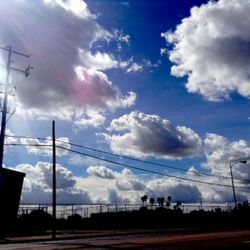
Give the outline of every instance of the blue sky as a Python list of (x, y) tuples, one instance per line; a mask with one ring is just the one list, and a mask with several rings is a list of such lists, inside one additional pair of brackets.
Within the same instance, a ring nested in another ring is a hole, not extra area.
[[(222, 0), (213, 2), (192, 0), (188, 1), (106, 1), (56, 0), (22, 1), (13, 0), (0, 2), (2, 13), (0, 31), (0, 42), (2, 46), (11, 45), (14, 49), (32, 54), (31, 59), (25, 60), (15, 56), (14, 61), (15, 66), (24, 67), (28, 64), (35, 66), (29, 78), (12, 73), (12, 81), (16, 88), (16, 97), (10, 100), (11, 111), (16, 107), (16, 112), (7, 123), (8, 133), (17, 136), (30, 136), (38, 138), (46, 138), (51, 136), (51, 121), (55, 119), (57, 138), (66, 141), (89, 147), (187, 170), (186, 172), (130, 160), (106, 156), (107, 159), (165, 174), (182, 177), (179, 179), (143, 172), (71, 153), (67, 151), (58, 150), (58, 190), (60, 202), (138, 202), (144, 193), (155, 197), (171, 195), (174, 200), (181, 200), (185, 202), (196, 202), (201, 198), (207, 202), (231, 202), (233, 197), (229, 179), (214, 177), (217, 175), (229, 177), (229, 161), (250, 158), (249, 108), (250, 86), (249, 76), (250, 62), (248, 58), (250, 37), (250, 30), (247, 24), (250, 2), (245, 0), (239, 2)], [(26, 172), (22, 202), (47, 202), (51, 200), (50, 177), (51, 149), (43, 146), (38, 148), (30, 147), (6, 147), (4, 166)], [(237, 186), (248, 186), (250, 174), (250, 164), (243, 165), (237, 164), (234, 169)], [(45, 144), (51, 142), (32, 139), (13, 139), (9, 142)], [(237, 189), (237, 196), (239, 200), (249, 199), (249, 189)], [(76, 148), (83, 153), (90, 153), (102, 158), (104, 154)], [(226, 186), (207, 185), (199, 182), (218, 183)], [(4, 64), (6, 58), (6, 53), (1, 51), (1, 59)], [(66, 148), (76, 150), (72, 145), (62, 144)], [(203, 176), (198, 172), (204, 172), (211, 176)], [(192, 182), (184, 179), (197, 180)]]

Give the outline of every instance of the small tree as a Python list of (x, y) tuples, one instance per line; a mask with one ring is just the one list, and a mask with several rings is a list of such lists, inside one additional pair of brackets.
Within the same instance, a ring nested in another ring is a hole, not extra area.
[(145, 195), (141, 197), (141, 200), (143, 204), (143, 207), (147, 201), (148, 197), (149, 196)]
[(172, 197), (170, 196), (167, 197), (166, 207), (169, 208), (170, 208), (171, 204)]
[(153, 207), (153, 205), (155, 201), (155, 200), (152, 196), (149, 201), (150, 201), (151, 207)]
[(175, 207), (174, 205), (174, 209), (179, 210), (181, 209), (182, 202), (178, 201), (177, 200)]
[(163, 207), (165, 199), (164, 197), (158, 197), (157, 200), (157, 204), (158, 202), (159, 206)]

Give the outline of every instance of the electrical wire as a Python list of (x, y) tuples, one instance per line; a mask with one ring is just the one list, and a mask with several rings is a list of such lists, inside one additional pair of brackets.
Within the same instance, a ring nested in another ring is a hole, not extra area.
[[(110, 163), (126, 167), (132, 169), (149, 173), (153, 174), (158, 175), (164, 176), (181, 180), (192, 182), (209, 185), (224, 187), (230, 187), (231, 189), (231, 185), (224, 184), (218, 183), (208, 182), (199, 180), (191, 179), (179, 176), (168, 174), (152, 170), (144, 169), (146, 168), (137, 167), (126, 164), (119, 162), (107, 159), (102, 158), (97, 156), (85, 153), (71, 149), (60, 146), (57, 145), (56, 148), (62, 149), (70, 152), (82, 155), (93, 158)], [(46, 147), (52, 147), (52, 145), (37, 144), (33, 144), (15, 143), (8, 143), (4, 145), (13, 146), (27, 146)], [(242, 189), (249, 189), (250, 187), (239, 186), (235, 186), (235, 188)]]
[[(169, 169), (172, 169), (185, 172), (190, 171), (188, 172), (193, 173), (198, 175), (202, 175), (210, 177), (214, 177), (224, 179), (230, 179), (231, 181), (231, 177), (227, 176), (226, 176), (211, 174), (203, 172), (191, 170), (183, 168), (171, 166), (146, 160), (142, 160), (127, 156), (125, 156), (109, 152), (102, 150), (96, 149), (91, 147), (83, 146), (78, 144), (62, 141), (64, 140), (55, 140), (58, 142), (64, 143), (73, 146), (89, 150), (100, 153), (102, 153), (113, 156), (130, 160), (142, 163), (144, 163), (161, 167)], [(11, 136), (5, 135), (9, 137), (20, 138), (32, 139), (52, 141), (52, 139), (50, 138), (33, 137), (29, 136)], [(242, 181), (245, 182), (249, 182), (250, 180), (248, 179), (242, 179), (234, 178), (234, 180)]]
[[(225, 187), (230, 187), (231, 189), (231, 185), (222, 184), (218, 183), (212, 183), (198, 180), (192, 179), (187, 178), (169, 174), (159, 172), (142, 168), (133, 166), (126, 164), (118, 162), (111, 160), (106, 159), (96, 156), (81, 152), (71, 149), (65, 148), (61, 146), (55, 146), (58, 148), (66, 150), (70, 152), (82, 155), (93, 158), (110, 163), (122, 166), (133, 169), (149, 173), (159, 175), (173, 178), (187, 181), (194, 182), (202, 184), (213, 185)], [(246, 187), (240, 186), (236, 186), (236, 187), (241, 188), (248, 188)]]
[[(226, 179), (231, 179), (230, 177), (226, 176), (216, 175), (203, 172), (186, 169), (184, 168), (176, 167), (164, 164), (154, 162), (146, 160), (143, 160), (131, 157), (113, 153), (85, 146), (80, 145), (73, 143), (67, 143), (70, 145), (86, 149), (101, 153), (107, 154), (110, 155), (117, 157), (126, 159), (139, 162), (157, 166), (169, 169), (172, 169), (180, 171), (194, 173), (200, 175), (205, 175), (210, 177), (214, 177)], [(60, 140), (58, 140), (56, 141), (62, 142), (64, 142)]]
[(52, 139), (50, 138), (36, 137), (28, 136), (24, 136), (10, 135), (6, 135), (4, 136), (12, 138), (25, 139), (34, 139), (46, 141), (52, 141)]

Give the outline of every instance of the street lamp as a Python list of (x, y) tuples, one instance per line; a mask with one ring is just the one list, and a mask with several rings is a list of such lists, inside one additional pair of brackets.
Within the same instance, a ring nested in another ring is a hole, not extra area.
[(233, 194), (235, 206), (235, 209), (237, 205), (236, 196), (234, 184), (233, 174), (232, 170), (233, 166), (234, 166), (239, 163), (245, 164), (248, 162), (245, 160), (237, 160), (235, 161), (230, 163), (230, 171), (232, 184)]

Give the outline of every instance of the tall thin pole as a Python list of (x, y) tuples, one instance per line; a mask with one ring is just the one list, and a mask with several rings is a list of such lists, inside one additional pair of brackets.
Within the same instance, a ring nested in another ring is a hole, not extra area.
[(5, 136), (6, 124), (7, 111), (8, 97), (9, 83), (10, 71), (11, 61), (12, 47), (9, 47), (8, 54), (8, 58), (6, 66), (6, 73), (5, 88), (3, 104), (2, 117), (1, 126), (0, 145), (0, 168), (4, 167), (3, 166), (4, 145)]
[(27, 55), (23, 53), (18, 52), (14, 50), (13, 50), (11, 46), (7, 46), (9, 47), (0, 47), (0, 49), (8, 52), (8, 57), (6, 65), (6, 72), (5, 87), (3, 104), (2, 115), (1, 127), (0, 142), (0, 168), (4, 167), (3, 166), (4, 147), (5, 135), (6, 128), (7, 108), (8, 103), (9, 87), (10, 71), (13, 70), (22, 73), (24, 73), (26, 77), (29, 75), (29, 72), (33, 67), (28, 66), (25, 70), (22, 70), (17, 68), (11, 67), (12, 59), (11, 60), (12, 54), (14, 54), (25, 57), (30, 57), (30, 55)]
[(53, 209), (52, 213), (53, 219), (52, 238), (55, 239), (56, 237), (56, 152), (55, 135), (55, 121), (52, 121), (52, 139), (53, 145), (52, 143), (53, 153), (53, 175), (52, 188), (53, 198), (52, 196)]
[(234, 182), (232, 169), (233, 165), (231, 163), (230, 166), (230, 171), (232, 184), (233, 194), (234, 199), (235, 209), (237, 206), (236, 195), (235, 191)]
[(236, 161), (235, 161), (229, 164), (230, 168), (231, 179), (232, 183), (233, 195), (234, 199), (235, 209), (237, 206), (237, 202), (235, 188), (234, 184), (233, 173), (232, 169), (234, 165), (239, 164), (237, 163), (246, 164), (247, 162), (247, 160), (238, 160)]

